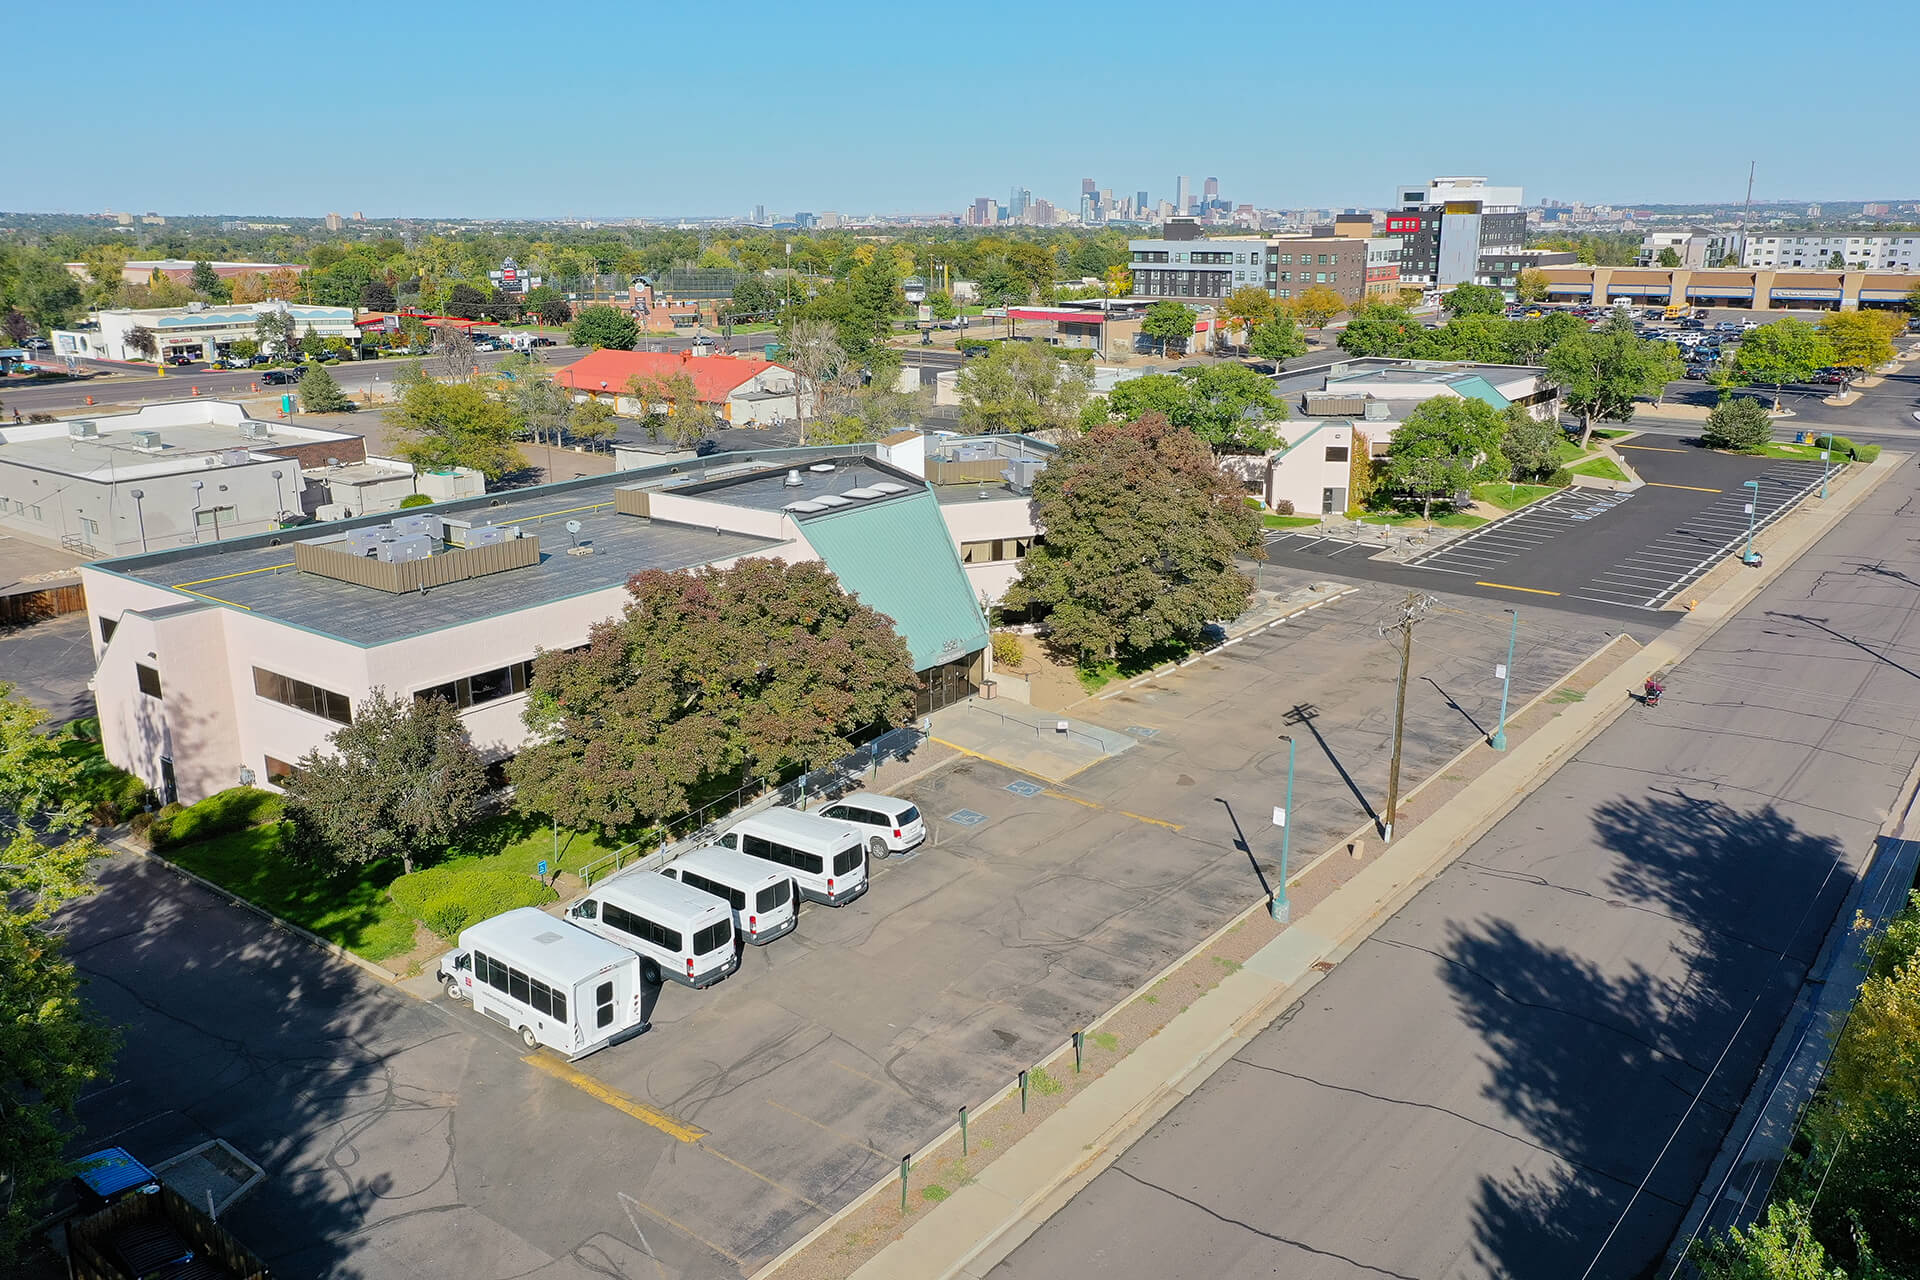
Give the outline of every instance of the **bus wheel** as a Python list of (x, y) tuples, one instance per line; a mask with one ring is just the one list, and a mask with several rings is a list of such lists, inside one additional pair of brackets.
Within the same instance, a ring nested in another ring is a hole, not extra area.
[(875, 836), (870, 838), (868, 845), (870, 856), (876, 860), (886, 860), (890, 855), (891, 849), (883, 837)]
[(456, 1002), (463, 1000), (464, 994), (458, 979), (453, 977), (446, 980), (445, 992), (448, 998)]
[(529, 1026), (525, 1026), (520, 1029), (520, 1036), (524, 1045), (530, 1049), (538, 1049), (539, 1041), (534, 1029)]
[(662, 974), (658, 964), (649, 959), (643, 959), (642, 970), (643, 980), (650, 985), (657, 987), (662, 984)]

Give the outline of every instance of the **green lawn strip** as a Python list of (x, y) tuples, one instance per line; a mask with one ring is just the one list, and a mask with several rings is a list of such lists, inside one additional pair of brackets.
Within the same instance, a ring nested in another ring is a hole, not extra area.
[(1594, 436), (1612, 441), (1632, 436), (1638, 433), (1628, 429), (1597, 429), (1593, 432)]
[[(1419, 512), (1379, 512), (1360, 517), (1356, 523), (1397, 527), (1424, 526), (1425, 522)], [(1485, 518), (1467, 513), (1450, 512), (1435, 515), (1431, 522), (1435, 527), (1448, 528), (1472, 528), (1488, 523)]]
[(1471, 486), (1471, 491), (1475, 500), (1509, 511), (1516, 510), (1559, 491), (1554, 486), (1527, 484), (1511, 484), (1503, 482), (1487, 482)]
[(1570, 468), (1572, 474), (1623, 482), (1628, 478), (1618, 465), (1609, 458), (1603, 456), (1594, 458)]
[(1319, 525), (1321, 521), (1320, 517), (1293, 515), (1279, 515), (1267, 513), (1262, 515), (1262, 524), (1268, 528), (1299, 528)]
[(1095, 663), (1083, 661), (1076, 669), (1077, 678), (1086, 692), (1094, 693), (1116, 679), (1128, 679), (1189, 656), (1192, 652), (1191, 646), (1175, 643), (1138, 653), (1123, 654), (1116, 660), (1108, 660)]
[(1564, 465), (1586, 456), (1592, 452), (1591, 448), (1582, 448), (1577, 442), (1572, 440), (1562, 439), (1556, 443), (1556, 458), (1559, 463)]
[[(1756, 449), (1742, 451), (1745, 455), (1784, 459), (1821, 461), (1822, 446), (1817, 444), (1811, 445), (1777, 442), (1771, 442)], [(1844, 465), (1847, 460), (1843, 450), (1841, 456), (1831, 459), (1839, 465)]]

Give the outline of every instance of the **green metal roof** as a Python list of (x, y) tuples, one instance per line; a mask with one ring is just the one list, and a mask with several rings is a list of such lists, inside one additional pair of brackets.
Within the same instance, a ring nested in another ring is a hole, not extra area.
[(933, 492), (924, 491), (805, 519), (800, 528), (847, 591), (869, 606), (890, 617), (907, 642), (915, 669), (919, 671), (982, 649), (988, 644), (988, 627), (962, 567)]
[(1480, 375), (1464, 375), (1450, 380), (1449, 384), (1461, 397), (1478, 399), (1503, 412), (1512, 403)]

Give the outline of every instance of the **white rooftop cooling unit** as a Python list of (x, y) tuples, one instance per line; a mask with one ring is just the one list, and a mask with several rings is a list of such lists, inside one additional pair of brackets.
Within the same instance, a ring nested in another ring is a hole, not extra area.
[(499, 526), (488, 525), (475, 527), (464, 530), (462, 539), (459, 544), (464, 547), (471, 548), (501, 544), (508, 540), (507, 530)]
[(249, 420), (241, 423), (241, 433), (243, 438), (255, 440), (267, 440), (271, 438), (271, 424), (266, 422)]
[(423, 535), (435, 538), (442, 537), (442, 522), (440, 517), (426, 514), (411, 514), (396, 517), (390, 522), (396, 536), (408, 536)]
[(422, 535), (417, 535), (380, 543), (376, 550), (377, 557), (385, 563), (403, 563), (430, 558), (432, 551), (432, 540)]
[(140, 450), (157, 451), (164, 447), (161, 437), (157, 431), (149, 430), (135, 430), (130, 433), (130, 439), (133, 447)]
[(373, 552), (380, 546), (393, 540), (394, 532), (390, 525), (378, 525), (351, 529), (345, 532), (346, 549), (352, 554), (364, 556)]
[(220, 451), (218, 457), (220, 465), (227, 466), (245, 465), (250, 459), (250, 452), (245, 448), (231, 448)]
[(97, 423), (91, 420), (75, 420), (68, 423), (68, 434), (70, 439), (99, 439), (99, 434)]

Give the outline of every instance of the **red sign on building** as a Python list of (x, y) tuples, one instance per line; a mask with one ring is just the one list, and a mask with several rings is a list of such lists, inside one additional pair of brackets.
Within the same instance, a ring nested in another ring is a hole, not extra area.
[(1386, 231), (1390, 234), (1405, 234), (1418, 233), (1421, 229), (1421, 219), (1417, 217), (1397, 217), (1389, 216), (1386, 220)]

